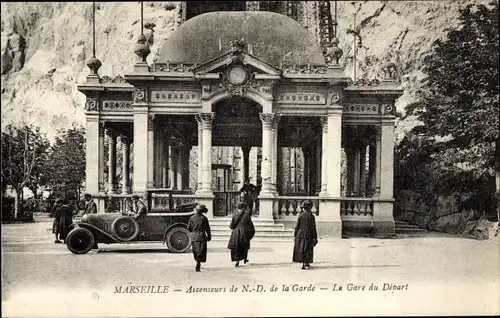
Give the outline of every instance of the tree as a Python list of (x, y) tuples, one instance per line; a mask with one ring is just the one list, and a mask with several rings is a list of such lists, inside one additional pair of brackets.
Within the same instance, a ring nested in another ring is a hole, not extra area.
[[(460, 11), (460, 24), (458, 28), (448, 31), (447, 36), (433, 43), (432, 51), (424, 60), (423, 72), (428, 75), (419, 93), (420, 101), (409, 107), (409, 114), (416, 115), (423, 125), (414, 128), (414, 132), (434, 139), (439, 146), (436, 150), (435, 159), (442, 161), (446, 166), (461, 167), (470, 172), (478, 179), (482, 179), (486, 176), (497, 179), (496, 191), (498, 197), (500, 182), (499, 141), (499, 104), (498, 69), (499, 65), (498, 2), (488, 5), (469, 5)], [(500, 220), (500, 203), (497, 203), (497, 216)]]
[(2, 152), (2, 190), (8, 185), (12, 186), (16, 193), (15, 199), (14, 218), (17, 218), (19, 211), (19, 204), (23, 194), (23, 189), (29, 185), (34, 183), (33, 175), (38, 173), (43, 165), (46, 157), (44, 156), (50, 144), (45, 135), (40, 132), (40, 128), (32, 126), (17, 127), (10, 125), (6, 127), (6, 132), (2, 132), (1, 142)]
[(74, 126), (68, 129), (64, 129), (59, 131), (54, 143), (50, 150), (49, 159), (45, 167), (47, 183), (51, 188), (52, 192), (58, 196), (75, 199), (79, 198), (81, 193), (83, 182), (85, 178), (85, 129), (81, 126)]

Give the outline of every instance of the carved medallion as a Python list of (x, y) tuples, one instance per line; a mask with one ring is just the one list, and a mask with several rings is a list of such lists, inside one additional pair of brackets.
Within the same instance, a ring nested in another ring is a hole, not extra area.
[(86, 103), (86, 107), (84, 108), (88, 111), (98, 111), (98, 101), (95, 99), (91, 99), (87, 98)]
[(134, 103), (146, 103), (146, 96), (145, 89), (141, 89), (135, 88), (134, 91)]

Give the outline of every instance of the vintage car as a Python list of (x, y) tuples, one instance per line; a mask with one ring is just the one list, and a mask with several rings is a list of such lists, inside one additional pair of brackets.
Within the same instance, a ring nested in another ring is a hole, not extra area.
[[(115, 243), (162, 242), (166, 245), (169, 251), (176, 253), (182, 253), (189, 250), (191, 243), (190, 236), (186, 226), (190, 217), (194, 214), (195, 202), (180, 204), (174, 208), (162, 210), (157, 210), (151, 209), (151, 193), (148, 193), (147, 206), (148, 213), (138, 217), (130, 216), (123, 212), (87, 214), (72, 223), (71, 230), (66, 239), (66, 245), (71, 252), (77, 254), (84, 254), (93, 249), (98, 249), (98, 243), (111, 244)], [(172, 208), (172, 199), (169, 205)]]

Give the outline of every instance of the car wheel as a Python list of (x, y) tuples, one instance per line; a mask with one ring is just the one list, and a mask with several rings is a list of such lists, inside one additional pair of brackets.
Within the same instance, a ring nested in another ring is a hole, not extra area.
[(140, 231), (140, 227), (138, 223), (134, 218), (127, 216), (121, 216), (114, 220), (112, 224), (112, 228), (113, 232), (118, 239), (122, 241), (131, 241), (137, 238)]
[(77, 254), (84, 254), (88, 252), (92, 249), (95, 244), (95, 240), (93, 235), (88, 229), (82, 228), (76, 228), (71, 231), (66, 238), (66, 243), (68, 248), (72, 253)]
[(171, 252), (178, 253), (182, 253), (187, 251), (190, 247), (191, 243), (190, 234), (188, 230), (182, 227), (175, 227), (167, 232), (165, 239), (167, 247)]

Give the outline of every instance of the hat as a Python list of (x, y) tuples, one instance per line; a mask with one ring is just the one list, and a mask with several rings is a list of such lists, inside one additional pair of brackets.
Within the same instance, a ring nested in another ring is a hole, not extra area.
[(246, 208), (247, 207), (246, 203), (242, 202), (238, 202), (240, 203), (237, 203), (236, 208), (241, 210)]
[(136, 194), (134, 194), (133, 196), (132, 194), (132, 199), (140, 199), (140, 196)]
[(92, 195), (88, 193), (85, 193), (84, 196), (84, 198), (92, 198)]
[(197, 212), (205, 213), (209, 211), (208, 210), (206, 206), (204, 205), (197, 205), (195, 209), (196, 209)]
[(308, 200), (306, 200), (301, 203), (301, 208), (312, 208), (313, 205), (312, 201)]

